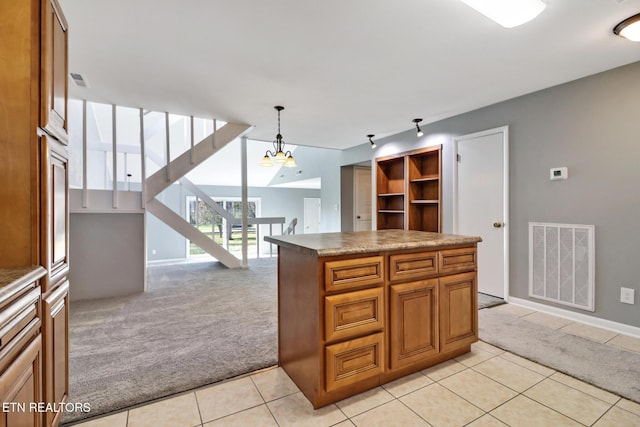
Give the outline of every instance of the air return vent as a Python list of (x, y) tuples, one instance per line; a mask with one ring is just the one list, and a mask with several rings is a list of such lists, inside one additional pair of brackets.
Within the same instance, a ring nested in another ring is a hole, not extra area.
[(83, 87), (88, 87), (88, 85), (86, 81), (82, 75), (78, 73), (70, 73), (70, 76), (76, 86)]
[(595, 243), (595, 227), (591, 225), (578, 225), (543, 223), (529, 223), (529, 296), (585, 310), (594, 311)]

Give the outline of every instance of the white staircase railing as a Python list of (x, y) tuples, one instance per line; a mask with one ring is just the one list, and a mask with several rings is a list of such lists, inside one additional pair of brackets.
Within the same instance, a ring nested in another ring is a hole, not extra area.
[(223, 147), (235, 139), (244, 135), (251, 129), (250, 125), (228, 123), (205, 138), (191, 149), (186, 151), (146, 179), (145, 184), (147, 201), (153, 200), (158, 194), (206, 160)]
[[(199, 230), (156, 198), (161, 192), (195, 168), (232, 141), (241, 138), (246, 147), (246, 135), (251, 129), (251, 125), (228, 123), (217, 129), (215, 118), (213, 122), (213, 133), (194, 144), (194, 117), (191, 117), (191, 141), (190, 148), (171, 161), (170, 128), (182, 119), (172, 119), (168, 113), (164, 113), (165, 120), (145, 120), (145, 116), (151, 112), (139, 108), (139, 145), (135, 144), (130, 131), (122, 144), (118, 141), (116, 105), (111, 105), (111, 141), (103, 141), (95, 114), (89, 117), (87, 101), (82, 101), (82, 123), (83, 121), (82, 144), (82, 189), (70, 191), (70, 211), (74, 213), (142, 213), (146, 210), (230, 268), (241, 267), (239, 260), (224, 248)], [(141, 189), (131, 191), (129, 184), (126, 192), (120, 189), (118, 178), (118, 171), (127, 171), (127, 154), (139, 155), (140, 163)], [(104, 189), (89, 188), (88, 153), (104, 153), (104, 164), (101, 170), (105, 180)], [(164, 128), (165, 133), (166, 151), (163, 156), (151, 150), (151, 140), (159, 136)], [(234, 218), (207, 196), (207, 203), (227, 220), (227, 224), (242, 224), (242, 220)], [(146, 166), (148, 158), (161, 168), (146, 178)], [(182, 184), (190, 187), (202, 200), (204, 193), (185, 178)], [(87, 129), (89, 118), (98, 135), (89, 139)], [(124, 154), (124, 169), (118, 163), (120, 153)], [(204, 122), (201, 130), (208, 131), (210, 127)], [(102, 119), (107, 120), (109, 115), (103, 115)], [(272, 219), (258, 219), (262, 221)]]

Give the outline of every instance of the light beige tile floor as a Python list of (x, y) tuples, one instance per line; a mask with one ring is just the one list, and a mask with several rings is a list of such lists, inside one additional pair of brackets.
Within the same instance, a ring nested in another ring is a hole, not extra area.
[(617, 334), (614, 332), (606, 330), (592, 326), (579, 323), (573, 322), (559, 329), (564, 332), (565, 332), (601, 343), (605, 343), (610, 340), (616, 337)]
[(559, 329), (568, 325), (573, 322), (567, 319), (539, 312), (535, 312), (530, 314), (522, 317), (527, 321), (531, 322), (554, 329)]
[[(249, 375), (77, 425), (76, 427), (181, 427), (201, 427), (240, 426), (262, 427), (309, 426), (369, 427), (452, 426), (486, 427), (521, 426), (561, 426), (640, 427), (640, 404), (631, 401), (482, 342), (473, 345), (470, 353), (325, 407), (315, 410), (281, 368), (263, 370)], [(640, 353), (640, 340), (559, 319), (538, 315), (532, 318), (533, 322), (578, 335)], [(519, 307), (501, 308), (526, 320), (534, 312)]]

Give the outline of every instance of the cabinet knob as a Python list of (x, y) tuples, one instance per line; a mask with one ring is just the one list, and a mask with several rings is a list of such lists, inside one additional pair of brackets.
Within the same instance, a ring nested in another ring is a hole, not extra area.
[(501, 222), (494, 222), (493, 225), (494, 228), (501, 228), (504, 224)]

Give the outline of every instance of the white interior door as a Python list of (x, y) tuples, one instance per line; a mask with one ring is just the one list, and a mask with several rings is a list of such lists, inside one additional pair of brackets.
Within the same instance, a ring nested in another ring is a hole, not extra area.
[(354, 231), (370, 231), (372, 228), (372, 177), (371, 168), (355, 167), (354, 172)]
[(321, 203), (320, 198), (304, 198), (304, 234), (313, 233), (318, 233), (320, 229), (321, 209)]
[(480, 236), (483, 240), (478, 246), (478, 291), (505, 299), (508, 294), (508, 141), (508, 127), (496, 129), (455, 138), (456, 154), (456, 184), (454, 188), (454, 230), (456, 234)]

